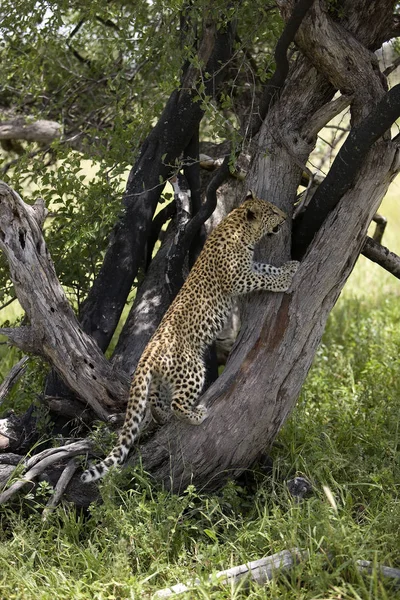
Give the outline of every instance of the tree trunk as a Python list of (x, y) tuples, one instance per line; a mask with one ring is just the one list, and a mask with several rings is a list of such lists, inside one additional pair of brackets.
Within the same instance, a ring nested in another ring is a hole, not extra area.
[[(291, 290), (285, 294), (254, 294), (248, 301), (244, 311), (244, 323), (236, 345), (223, 374), (200, 400), (209, 408), (209, 416), (199, 429), (173, 421), (140, 448), (144, 467), (177, 492), (192, 482), (199, 487), (218, 487), (225, 477), (234, 477), (247, 468), (272, 442), (294, 405), (311, 364), (328, 316), (363, 246), (368, 226), (390, 183), (399, 170), (397, 143), (384, 139), (373, 146), (351, 187), (338, 201), (334, 209), (317, 232), (296, 274)], [(319, 2), (315, 2), (311, 14), (299, 31), (299, 43), (315, 47), (322, 39), (330, 43), (329, 52), (321, 51), (317, 58), (318, 72), (304, 57), (300, 57), (292, 68), (280, 99), (269, 112), (257, 140), (258, 149), (248, 181), (257, 194), (278, 204), (291, 214), (292, 203), (302, 170), (315, 141), (314, 116), (319, 118), (323, 105), (332, 98), (339, 80), (343, 90), (354, 95), (353, 123), (357, 124), (385, 93), (382, 77), (370, 65), (374, 58), (361, 43), (364, 35), (372, 48), (383, 35), (377, 22), (374, 39), (357, 20), (352, 26), (360, 37), (357, 41), (349, 32), (339, 29), (322, 9)], [(289, 230), (285, 238), (268, 255), (281, 262), (289, 257)], [(350, 70), (335, 58), (344, 54), (341, 45), (346, 49)]]

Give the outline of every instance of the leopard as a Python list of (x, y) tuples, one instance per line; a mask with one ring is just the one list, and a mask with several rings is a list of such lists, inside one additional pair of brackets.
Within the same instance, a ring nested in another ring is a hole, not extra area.
[(207, 417), (206, 406), (196, 404), (205, 382), (206, 367), (204, 358), (206, 351), (223, 328), (236, 298), (254, 291), (263, 290), (277, 293), (288, 291), (300, 263), (291, 259), (280, 267), (255, 261), (254, 256), (255, 245), (265, 236), (277, 234), (287, 218), (286, 214), (275, 205), (250, 193), (241, 204), (226, 216), (209, 235), (184, 284), (166, 312), (140, 358), (131, 383), (125, 419), (117, 444), (103, 461), (88, 468), (81, 477), (84, 484), (99, 479), (112, 467), (123, 465), (138, 435), (148, 402), (155, 422), (163, 424), (170, 418), (171, 412), (179, 419), (193, 425), (200, 425)]

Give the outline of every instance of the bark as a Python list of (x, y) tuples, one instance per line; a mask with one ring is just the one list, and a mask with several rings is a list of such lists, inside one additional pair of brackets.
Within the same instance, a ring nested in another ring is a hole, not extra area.
[(297, 221), (293, 243), (295, 257), (300, 257), (304, 254), (314, 234), (319, 228), (323, 221), (336, 205), (345, 192), (350, 188), (373, 144), (390, 128), (392, 124), (400, 115), (400, 83), (387, 93), (373, 109), (366, 120), (351, 131), (333, 164), (328, 175), (315, 192), (306, 210)]
[(285, 82), (289, 69), (289, 62), (287, 54), (290, 45), (293, 41), (296, 34), (307, 13), (315, 0), (299, 0), (293, 7), (283, 32), (278, 41), (275, 51), (275, 56), (276, 68), (274, 73), (267, 85), (260, 102), (256, 121), (253, 125), (251, 134), (255, 135), (259, 130), (263, 120), (264, 120), (271, 105), (276, 101)]
[[(245, 328), (223, 374), (202, 398), (201, 402), (209, 408), (210, 415), (200, 428), (189, 427), (173, 421), (160, 431), (156, 439), (150, 441), (141, 448), (143, 465), (159, 480), (170, 481), (174, 491), (182, 491), (193, 479), (197, 486), (218, 487), (226, 476), (237, 476), (272, 442), (296, 400), (321, 338), (326, 320), (353, 266), (363, 243), (368, 225), (395, 172), (391, 171), (395, 151), (389, 145), (385, 152), (380, 148), (373, 152), (354, 190), (346, 195), (318, 233), (296, 276), (291, 293), (251, 300), (252, 325)], [(257, 327), (256, 322), (261, 322), (261, 330)], [(328, 257), (326, 252), (328, 246), (331, 251)], [(379, 180), (378, 194), (375, 186)]]
[(4, 379), (0, 386), (0, 406), (12, 388), (19, 379), (25, 372), (27, 367), (26, 363), (29, 359), (28, 355), (23, 357), (23, 358), (19, 360), (17, 364), (15, 364)]
[[(243, 328), (223, 374), (201, 399), (209, 408), (209, 418), (198, 428), (173, 420), (142, 444), (141, 451), (144, 468), (175, 491), (181, 491), (192, 481), (199, 487), (217, 488), (228, 477), (239, 475), (270, 445), (294, 405), (313, 358), (328, 316), (364, 244), (368, 226), (389, 184), (398, 171), (397, 143), (386, 136), (374, 144), (364, 156), (349, 185), (333, 187), (329, 214), (316, 225), (291, 290), (287, 294), (258, 293), (249, 298), (242, 311)], [(338, 87), (352, 102), (352, 124), (360, 129), (368, 124), (362, 120), (385, 98), (385, 84), (369, 51), (385, 34), (386, 14), (371, 27), (365, 25), (365, 15), (369, 14), (366, 1), (356, 21), (333, 20), (320, 1), (315, 0), (310, 15), (298, 31), (298, 43), (308, 56), (298, 55), (290, 66), (288, 77), (279, 97), (269, 109), (254, 145), (255, 155), (246, 184), (260, 196), (276, 203), (291, 216), (297, 188), (308, 157), (313, 147), (324, 109), (332, 106), (331, 101)], [(82, 356), (94, 357), (92, 365), (108, 377), (103, 387), (90, 386), (91, 408), (98, 413), (98, 405), (109, 407), (113, 401), (106, 384), (119, 379), (90, 338), (86, 339), (62, 293), (54, 284), (53, 268), (41, 260), (45, 247), (40, 237), (30, 236), (38, 227), (33, 207), (25, 210), (29, 223), (23, 227), (20, 215), (13, 226), (8, 216), (9, 238), (0, 239), (3, 249), (10, 247), (24, 260), (15, 263), (24, 275), (24, 285), (17, 276), (14, 282), (30, 319), (30, 327), (8, 332), (9, 336), (30, 350), (43, 352), (62, 370), (68, 359), (68, 370), (85, 382), (89, 364), (82, 366)], [(128, 186), (135, 198), (132, 204), (127, 196), (126, 210), (117, 228), (106, 259), (107, 267), (94, 288), (89, 323), (101, 305), (109, 316), (113, 311), (110, 273), (116, 272), (118, 304), (123, 296), (120, 280), (124, 273), (132, 274), (139, 255), (127, 256), (138, 248), (136, 239), (125, 243), (132, 226), (126, 219), (144, 215), (150, 222), (155, 198), (149, 184), (159, 166), (159, 138), (166, 130), (161, 118), (154, 135), (149, 137), (137, 164), (136, 179), (131, 176)], [(290, 257), (290, 218), (282, 235), (260, 246), (259, 253), (271, 263), (280, 264)], [(24, 273), (25, 261), (33, 274), (43, 273), (52, 284), (42, 292), (58, 302), (40, 300), (24, 296), (23, 286), (32, 287), (32, 275)], [(164, 117), (172, 110), (192, 132), (197, 120), (192, 113), (180, 113), (179, 93), (170, 98)], [(190, 141), (189, 133), (179, 130), (170, 147), (176, 149), (183, 140)], [(109, 333), (101, 320), (96, 340), (103, 346)], [(60, 331), (61, 346), (66, 344), (73, 357), (60, 354), (56, 332)], [(294, 4), (288, 0), (279, 4), (289, 14)], [(157, 169), (148, 168), (150, 157), (158, 164)], [(387, 10), (387, 0), (380, 0), (381, 11)], [(183, 96), (187, 111), (200, 109), (188, 104)], [(145, 180), (145, 192), (134, 187)], [(126, 346), (120, 355), (125, 357), (128, 351)], [(57, 323), (56, 331), (51, 328), (55, 318)], [(39, 253), (35, 263), (30, 257)], [(8, 204), (2, 201), (1, 210)]]
[[(286, 572), (302, 561), (306, 560), (308, 556), (307, 552), (302, 552), (299, 548), (294, 548), (290, 550), (284, 550), (275, 554), (218, 572), (209, 576), (209, 581), (218, 581), (218, 588), (222, 584), (228, 584), (231, 588), (239, 583), (246, 589), (249, 585), (250, 581), (253, 581), (260, 585), (264, 585), (268, 581), (278, 577), (281, 572)], [(176, 595), (189, 592), (201, 583), (199, 579), (184, 584), (180, 583), (173, 586), (156, 591), (153, 598), (157, 599), (175, 597)]]
[[(177, 292), (187, 274), (188, 269), (184, 270), (184, 266), (179, 254), (177, 264), (174, 255), (179, 238), (184, 232), (184, 227), (188, 219), (188, 197), (185, 198), (186, 209), (182, 206), (169, 225), (162, 245), (155, 257), (150, 264), (145, 277), (137, 292), (133, 305), (123, 327), (112, 357), (113, 364), (132, 374), (143, 351)], [(175, 196), (180, 193), (177, 187)], [(169, 278), (168, 274), (177, 273)], [(182, 202), (178, 198), (177, 205)]]

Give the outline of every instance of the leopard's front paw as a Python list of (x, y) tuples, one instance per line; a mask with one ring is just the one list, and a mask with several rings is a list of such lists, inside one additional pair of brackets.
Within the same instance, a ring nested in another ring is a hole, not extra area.
[(293, 276), (297, 271), (300, 264), (300, 262), (293, 260), (294, 261), (289, 261), (284, 264), (283, 267), (286, 273), (287, 273)]
[(279, 280), (279, 286), (278, 290), (284, 292), (288, 291), (291, 286), (293, 277), (296, 272), (298, 268), (300, 263), (297, 261), (289, 261), (283, 265), (281, 272), (281, 276)]

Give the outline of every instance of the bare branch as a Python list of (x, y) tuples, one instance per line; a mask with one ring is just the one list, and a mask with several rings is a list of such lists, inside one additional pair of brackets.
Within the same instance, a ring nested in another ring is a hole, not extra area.
[[(300, 551), (297, 547), (290, 550), (284, 550), (273, 555), (225, 570), (218, 572), (213, 576), (208, 577), (210, 581), (217, 579), (219, 583), (232, 584), (236, 584), (245, 578), (250, 579), (261, 585), (274, 577), (281, 571), (286, 571), (292, 568), (307, 557), (307, 553)], [(179, 584), (157, 591), (154, 596), (156, 598), (168, 598), (189, 591), (200, 584), (200, 581), (197, 579), (186, 584)]]
[(28, 355), (23, 357), (23, 358), (19, 360), (17, 364), (13, 366), (5, 378), (0, 386), (0, 406), (4, 400), (7, 396), (10, 390), (24, 373), (27, 367), (26, 363), (29, 359)]
[(28, 353), (32, 353), (38, 355), (42, 355), (42, 346), (38, 342), (31, 326), (21, 326), (20, 327), (10, 328), (0, 328), (0, 335), (7, 337), (10, 344), (15, 346)]
[(373, 240), (378, 243), (381, 244), (383, 236), (384, 233), (387, 225), (387, 221), (386, 217), (383, 216), (376, 213), (373, 218), (373, 220), (376, 224), (376, 227), (373, 236)]
[(324, 106), (319, 109), (315, 114), (311, 123), (305, 126), (305, 134), (311, 137), (316, 136), (320, 130), (324, 127), (336, 116), (349, 106), (354, 96), (349, 96), (341, 95)]
[[(52, 396), (45, 395), (45, 403), (51, 412), (57, 414), (61, 415), (65, 418), (72, 420), (79, 419), (79, 422), (87, 424), (92, 423), (95, 418), (95, 415), (88, 405), (83, 410), (82, 403), (75, 399), (70, 397)], [(109, 422), (113, 422), (113, 417), (116, 415), (110, 415)]]
[[(151, 226), (151, 222), (163, 187), (160, 183), (160, 177), (163, 182), (173, 176), (175, 162), (187, 146), (204, 114), (202, 103), (194, 100), (194, 91), (198, 82), (204, 84), (204, 94), (214, 96), (217, 92), (226, 72), (225, 66), (233, 54), (234, 24), (228, 20), (223, 28), (218, 29), (215, 33), (210, 55), (208, 45), (211, 40), (208, 30), (203, 33), (207, 38), (201, 46), (200, 54), (203, 61), (210, 56), (205, 69), (210, 76), (204, 82), (199, 79), (195, 81), (193, 88), (182, 87), (173, 91), (157, 123), (142, 145), (140, 154), (129, 175), (125, 193), (123, 213), (115, 227), (101, 268), (81, 312), (82, 329), (94, 337), (98, 344), (103, 350), (107, 348), (119, 319), (139, 266), (143, 261), (143, 253)], [(185, 85), (193, 81), (191, 72)], [(136, 228), (138, 221), (141, 226)]]
[(265, 117), (270, 107), (277, 99), (286, 79), (289, 69), (289, 62), (287, 56), (287, 52), (290, 45), (294, 40), (296, 34), (305, 16), (315, 0), (299, 0), (294, 6), (291, 14), (277, 43), (274, 54), (276, 65), (275, 71), (268, 83), (263, 94), (259, 107), (258, 115), (254, 115), (254, 121), (251, 127), (252, 137), (259, 131), (261, 124)]
[(389, 90), (367, 117), (355, 128), (350, 133), (334, 161), (328, 175), (318, 188), (310, 202), (307, 210), (295, 222), (296, 226), (294, 231), (293, 248), (297, 256), (303, 256), (315, 233), (319, 228), (327, 216), (339, 202), (342, 197), (351, 186), (373, 144), (389, 129), (392, 124), (400, 115), (400, 83)]
[(206, 200), (200, 209), (189, 222), (186, 228), (183, 240), (183, 246), (188, 247), (195, 234), (203, 224), (213, 213), (217, 204), (217, 190), (229, 176), (230, 172), (230, 155), (227, 155), (224, 159), (222, 164), (216, 172), (209, 184), (207, 188), (206, 196)]
[[(215, 159), (211, 157), (201, 153), (200, 158), (200, 167), (206, 170), (210, 171), (214, 171), (220, 168), (223, 163), (225, 158), (230, 157), (228, 155)], [(244, 181), (246, 176), (246, 172), (241, 168), (236, 165), (233, 170), (229, 169), (229, 174), (231, 177), (240, 181)]]
[(67, 384), (79, 397), (84, 399), (100, 418), (107, 419), (109, 409), (115, 410), (125, 405), (128, 388), (128, 377), (116, 370), (106, 359), (94, 341), (83, 332), (58, 280), (39, 225), (45, 213), (43, 204), (38, 203), (33, 207), (25, 204), (19, 196), (4, 183), (0, 183), (0, 248), (4, 251), (10, 266), (10, 274), (18, 298), (30, 321), (30, 327), (1, 330), (12, 342), (25, 351), (42, 355), (56, 368)]
[[(237, 584), (244, 578), (250, 579), (262, 586), (265, 582), (278, 576), (279, 572), (289, 570), (301, 561), (307, 560), (308, 553), (297, 548), (289, 550), (284, 550), (273, 555), (225, 570), (218, 572), (213, 576), (209, 576), (209, 581), (218, 580), (218, 583), (233, 584)], [(400, 569), (393, 568), (382, 565), (377, 565), (371, 561), (361, 560), (356, 561), (357, 570), (362, 573), (364, 572), (373, 573), (375, 568), (382, 576), (400, 580)], [(194, 581), (183, 584), (180, 583), (170, 587), (162, 589), (156, 592), (153, 598), (167, 598), (174, 597), (183, 593), (188, 592), (200, 584), (200, 579), (195, 579)]]
[(396, 568), (389, 567), (384, 565), (376, 565), (376, 563), (372, 561), (362, 560), (357, 560), (357, 567), (360, 572), (364, 572), (373, 573), (375, 569), (382, 575), (385, 577), (392, 578), (400, 581), (400, 569)]
[(171, 181), (174, 189), (174, 193), (176, 208), (176, 230), (174, 242), (168, 250), (166, 258), (166, 271), (165, 276), (167, 287), (171, 300), (173, 299), (184, 282), (183, 267), (187, 249), (184, 245), (183, 242), (187, 225), (190, 219), (191, 211), (191, 195), (186, 178), (179, 173), (178, 176)]
[[(352, 106), (352, 117), (355, 123), (365, 118), (372, 108), (383, 96), (387, 88), (386, 79), (382, 77), (376, 56), (371, 52), (349, 31), (340, 24), (332, 19), (325, 4), (320, 0), (314, 0), (312, 18), (307, 14), (296, 35), (296, 41), (302, 52), (310, 61), (314, 67), (328, 79), (335, 88), (341, 91), (343, 95), (354, 95)], [(293, 9), (293, 0), (279, 0), (279, 5), (287, 10)]]
[(362, 254), (372, 261), (378, 264), (400, 280), (400, 257), (371, 238), (367, 236), (362, 250)]
[(60, 477), (54, 489), (54, 493), (50, 498), (42, 514), (42, 519), (46, 520), (52, 509), (53, 509), (57, 506), (76, 471), (78, 468), (78, 464), (73, 457), (67, 464)]
[(48, 120), (39, 120), (29, 123), (23, 117), (19, 117), (12, 120), (0, 122), (0, 140), (18, 139), (33, 142), (37, 142), (43, 144), (49, 144), (56, 139), (60, 139), (62, 132), (62, 126), (56, 122)]
[(86, 439), (82, 441), (77, 442), (57, 448), (53, 448), (50, 453), (47, 449), (26, 462), (28, 470), (23, 477), (15, 482), (6, 490), (0, 494), (0, 505), (8, 502), (15, 494), (29, 483), (32, 482), (50, 466), (59, 461), (79, 455), (90, 451), (92, 447), (92, 443)]
[(151, 229), (147, 243), (146, 254), (146, 270), (147, 270), (152, 259), (152, 256), (154, 249), (156, 243), (159, 238), (161, 230), (164, 224), (174, 216), (176, 212), (176, 206), (175, 202), (170, 202), (155, 216), (153, 220)]

